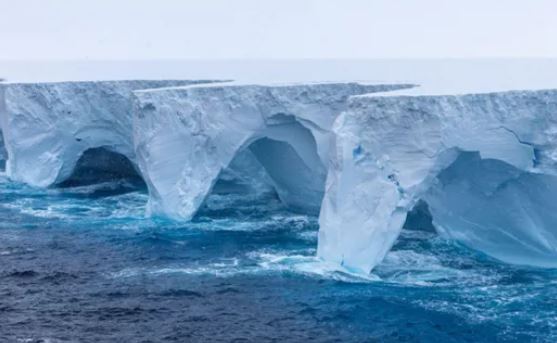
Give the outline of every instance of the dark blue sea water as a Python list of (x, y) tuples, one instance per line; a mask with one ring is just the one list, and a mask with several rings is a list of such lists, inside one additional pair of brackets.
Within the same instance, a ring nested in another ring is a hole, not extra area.
[(126, 181), (59, 189), (38, 190), (0, 179), (0, 342), (411, 342), (557, 342), (557, 271), (532, 269), (506, 265), (444, 240), (429, 230), (406, 230), (384, 262), (369, 276), (353, 275), (314, 258), (318, 227), (316, 218), (288, 212), (272, 197), (254, 199), (238, 194), (212, 195), (194, 222), (187, 224), (143, 217), (147, 194)]

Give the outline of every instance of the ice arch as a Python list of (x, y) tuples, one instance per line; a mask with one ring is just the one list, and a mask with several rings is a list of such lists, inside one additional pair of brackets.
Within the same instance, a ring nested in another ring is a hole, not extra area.
[[(265, 205), (265, 211), (269, 211), (287, 208), (291, 211), (307, 214), (318, 214), (323, 195), (326, 171), (318, 157), (315, 144), (311, 135), (307, 129), (300, 128), (302, 139), (298, 142), (283, 137), (284, 140), (274, 135), (260, 137), (255, 139), (236, 155), (228, 167), (220, 172), (203, 203), (208, 206), (200, 206), (201, 216), (206, 209), (213, 210), (213, 195), (228, 197), (225, 203), (230, 201), (240, 205)], [(293, 134), (296, 130), (295, 125), (290, 129)], [(305, 129), (307, 136), (302, 137)], [(304, 139), (310, 140), (307, 144)]]
[(398, 236), (410, 209), (422, 198), (428, 202), (435, 226), (441, 233), (506, 262), (546, 266), (554, 266), (557, 259), (557, 230), (553, 206), (557, 201), (554, 183), (557, 157), (557, 91), (526, 91), (456, 96), (412, 96), (358, 97), (351, 100), (350, 108), (339, 117), (334, 125), (335, 141), (328, 173), (326, 191), (320, 215), (318, 256), (367, 273), (384, 258)]
[(1, 85), (0, 100), (0, 117), (5, 145), (8, 155), (5, 171), (10, 178), (36, 186), (46, 187), (61, 182), (69, 177), (81, 155), (89, 148), (106, 147), (125, 156), (131, 161), (135, 161), (132, 131), (131, 99), (133, 90), (140, 89), (192, 84), (192, 81), (102, 81), (98, 82), (77, 82), (6, 84)]
[(191, 219), (205, 199), (221, 173), (239, 152), (254, 144), (250, 149), (267, 169), (282, 200), (294, 207), (298, 206), (313, 209), (317, 207), (322, 195), (331, 138), (330, 128), (337, 115), (346, 108), (346, 101), (350, 95), (408, 87), (407, 85), (364, 85), (353, 83), (339, 84), (318, 84), (271, 86), (249, 85), (221, 85), (180, 87), (135, 92), (134, 132), (138, 162), (149, 189), (148, 213), (184, 220)]
[[(318, 154), (315, 140), (311, 132), (292, 118), (288, 119), (283, 122), (270, 126), (247, 141), (244, 149), (250, 152), (266, 174), (269, 186), (273, 188), (282, 202), (291, 209), (306, 213), (318, 214), (324, 191), (324, 186), (326, 175), (326, 170)], [(245, 169), (239, 166), (230, 166), (238, 171)], [(242, 154), (243, 149), (237, 153)]]

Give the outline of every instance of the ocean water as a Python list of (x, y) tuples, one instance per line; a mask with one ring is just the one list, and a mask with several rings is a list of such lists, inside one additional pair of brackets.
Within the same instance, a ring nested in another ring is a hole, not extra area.
[(441, 238), (426, 228), (406, 229), (384, 262), (369, 276), (356, 275), (315, 258), (318, 225), (317, 218), (288, 212), (271, 193), (264, 197), (252, 197), (241, 194), (213, 194), (192, 223), (178, 223), (162, 219), (143, 218), (147, 192), (129, 179), (90, 185), (51, 189), (36, 189), (0, 178), (0, 342), (7, 342), (411, 342), (557, 342), (557, 271), (536, 269), (506, 265)]

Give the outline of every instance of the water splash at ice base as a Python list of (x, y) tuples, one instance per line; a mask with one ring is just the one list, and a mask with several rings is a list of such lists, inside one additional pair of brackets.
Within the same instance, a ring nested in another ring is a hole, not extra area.
[(308, 341), (440, 341), (444, 342), (553, 341), (557, 339), (555, 271), (505, 265), (444, 240), (430, 230), (406, 229), (383, 263), (369, 276), (354, 274), (315, 258), (317, 218), (288, 212), (273, 195), (254, 199), (232, 194), (213, 194), (193, 222), (186, 224), (157, 219), (145, 219), (143, 215), (147, 194), (125, 180), (59, 189), (38, 190), (2, 179), (0, 183), (0, 210), (2, 221), (0, 229), (0, 312), (4, 314), (0, 327), (3, 337), (9, 341), (130, 341), (153, 340), (178, 341)]

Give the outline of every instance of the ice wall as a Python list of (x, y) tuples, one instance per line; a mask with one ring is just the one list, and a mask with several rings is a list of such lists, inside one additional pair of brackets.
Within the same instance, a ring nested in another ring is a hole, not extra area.
[(434, 225), (439, 232), (504, 261), (542, 266), (557, 265), (557, 221), (555, 216), (557, 143), (557, 90), (523, 91), (454, 96), (364, 96), (351, 98), (348, 110), (338, 117), (333, 127), (335, 142), (331, 154), (325, 195), (321, 211), (318, 256), (367, 273), (383, 259), (400, 233), (408, 212), (421, 198), (428, 203)]
[(335, 84), (311, 84), (276, 86), (248, 85), (215, 85), (172, 88), (135, 92), (134, 132), (139, 166), (149, 189), (149, 212), (187, 221), (193, 216), (212, 188), (222, 170), (228, 166), (235, 156), (248, 148), (268, 173), (281, 200), (292, 207), (305, 211), (318, 212), (323, 194), (331, 136), (330, 128), (337, 115), (345, 109), (347, 100), (351, 95), (404, 88), (410, 85), (365, 85), (354, 83)]
[(151, 88), (192, 84), (192, 81), (101, 81), (97, 82), (78, 82), (5, 84), (1, 85), (0, 116), (5, 146), (9, 157), (6, 164), (6, 172), (10, 178), (36, 186), (48, 186), (64, 181), (71, 173), (80, 156), (88, 149), (102, 147), (121, 154), (135, 162), (135, 156), (132, 138), (131, 96), (133, 90)]

